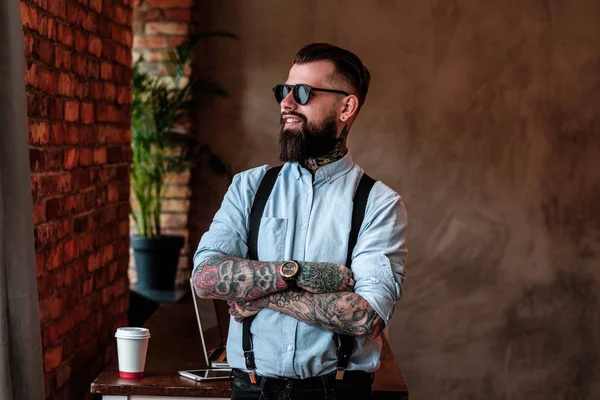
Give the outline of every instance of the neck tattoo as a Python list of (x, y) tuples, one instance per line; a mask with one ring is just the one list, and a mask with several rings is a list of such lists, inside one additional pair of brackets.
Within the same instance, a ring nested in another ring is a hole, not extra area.
[(348, 151), (346, 146), (347, 134), (347, 126), (344, 127), (338, 138), (334, 147), (327, 155), (321, 157), (311, 158), (305, 161), (304, 167), (309, 170), (314, 178), (317, 169), (323, 166), (334, 162), (340, 159), (345, 156)]

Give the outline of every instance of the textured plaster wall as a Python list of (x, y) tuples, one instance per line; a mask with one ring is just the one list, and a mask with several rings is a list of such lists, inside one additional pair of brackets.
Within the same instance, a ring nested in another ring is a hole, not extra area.
[[(205, 47), (202, 65), (232, 93), (229, 99), (206, 103), (198, 110), (197, 127), (202, 137), (238, 171), (266, 163), (277, 164), (278, 107), (272, 97), (271, 86), (286, 79), (292, 57), (297, 49), (308, 42), (325, 41), (351, 49), (365, 61), (373, 76), (370, 95), (350, 135), (349, 146), (355, 160), (373, 176), (387, 183), (404, 197), (410, 217), (410, 262), (405, 296), (388, 328), (396, 359), (408, 383), (412, 399), (599, 399), (600, 391), (600, 3), (591, 0), (565, 1), (356, 1), (240, 1), (201, 3), (201, 27), (231, 30), (242, 38), (240, 42), (215, 40)], [(199, 223), (194, 242), (207, 227), (227, 185), (205, 174), (195, 177), (194, 205)]]

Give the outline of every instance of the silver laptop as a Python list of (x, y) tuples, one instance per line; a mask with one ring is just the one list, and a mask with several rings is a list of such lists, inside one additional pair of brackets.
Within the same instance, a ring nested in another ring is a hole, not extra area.
[(202, 346), (205, 358), (206, 364), (209, 368), (230, 368), (226, 358), (226, 353), (225, 344), (222, 337), (218, 319), (213, 300), (202, 299), (198, 297), (194, 289), (193, 283), (193, 279), (190, 279), (190, 284)]

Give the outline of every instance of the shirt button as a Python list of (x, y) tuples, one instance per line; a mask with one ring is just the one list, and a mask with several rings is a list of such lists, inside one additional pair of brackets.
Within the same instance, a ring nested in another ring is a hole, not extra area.
[(327, 179), (329, 181), (331, 181), (332, 178), (330, 177), (332, 176), (328, 176)]
[(288, 351), (292, 351), (293, 349), (293, 347), (292, 346), (288, 346), (287, 349)]

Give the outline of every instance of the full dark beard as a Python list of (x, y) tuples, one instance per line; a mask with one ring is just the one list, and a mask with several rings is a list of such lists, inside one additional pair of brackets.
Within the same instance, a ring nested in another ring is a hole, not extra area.
[(312, 123), (307, 123), (305, 117), (294, 113), (289, 113), (295, 115), (303, 120), (300, 129), (283, 129), (284, 124), (282, 119), (279, 138), (280, 152), (280, 160), (284, 162), (297, 162), (303, 165), (310, 159), (316, 159), (329, 155), (338, 145), (339, 140), (337, 137), (336, 118), (335, 112), (332, 112), (329, 116), (320, 121)]

